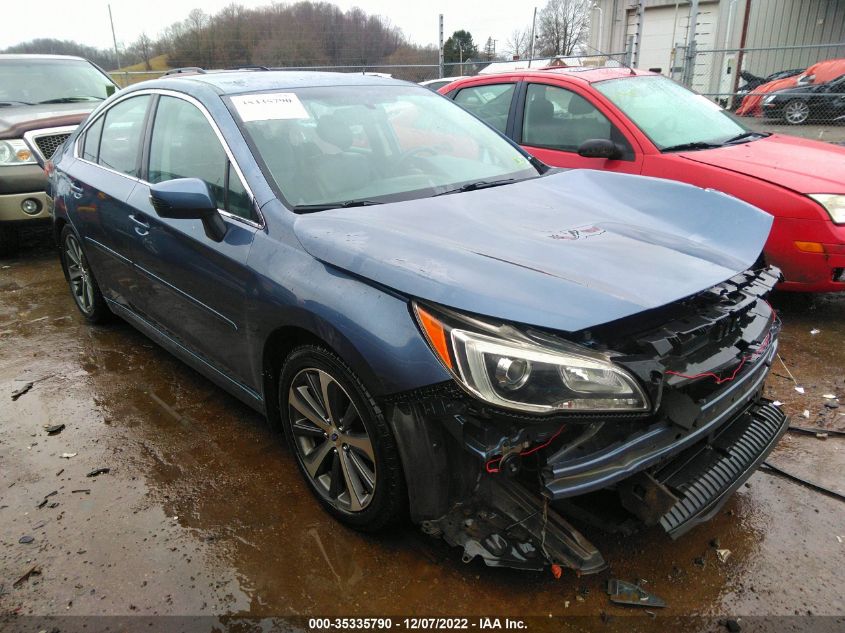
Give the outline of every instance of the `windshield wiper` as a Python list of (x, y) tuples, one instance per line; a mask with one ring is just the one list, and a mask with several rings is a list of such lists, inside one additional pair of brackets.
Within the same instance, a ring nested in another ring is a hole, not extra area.
[(37, 104), (54, 104), (69, 103), (82, 102), (94, 100), (104, 100), (104, 97), (86, 96), (79, 96), (75, 97), (62, 97), (45, 100), (37, 102)]
[(723, 145), (720, 143), (714, 143), (697, 141), (695, 142), (684, 143), (667, 147), (661, 149), (661, 152), (667, 152), (691, 150), (699, 150), (717, 148)]
[(479, 181), (468, 183), (459, 187), (436, 194), (436, 196), (465, 192), (488, 188), (499, 186), (516, 182), (516, 179), (510, 178), (508, 179), (504, 179), (492, 181)]
[(4, 101), (0, 101), (0, 106), (6, 106), (19, 105), (17, 104), (24, 105), (35, 105), (29, 102), (14, 100), (2, 100)]
[(349, 200), (340, 202), (297, 205), (293, 207), (294, 212), (301, 213), (307, 213), (316, 212), (340, 208), (347, 208), (378, 205), (383, 203), (378, 201), (362, 199), (363, 200)]
[(748, 131), (735, 136), (724, 141), (723, 144), (734, 144), (756, 136), (761, 137), (765, 137), (771, 134), (752, 131)]

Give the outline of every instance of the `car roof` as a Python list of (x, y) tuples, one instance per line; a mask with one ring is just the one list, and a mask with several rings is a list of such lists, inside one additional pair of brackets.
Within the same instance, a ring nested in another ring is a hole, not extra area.
[(84, 58), (76, 56), (47, 54), (0, 54), (0, 60), (36, 60), (40, 59), (47, 60), (68, 60), (89, 61)]
[(512, 79), (534, 78), (541, 79), (552, 77), (561, 78), (576, 78), (587, 83), (593, 83), (606, 80), (637, 76), (661, 76), (654, 72), (624, 67), (604, 67), (578, 66), (576, 67), (553, 67), (534, 69), (524, 69), (479, 75), (457, 80), (451, 89), (467, 84), (476, 83), (476, 80), (482, 80), (486, 83), (497, 78), (506, 77)]
[(219, 95), (229, 95), (272, 90), (294, 89), (308, 87), (355, 86), (418, 85), (410, 82), (379, 76), (349, 73), (311, 71), (240, 70), (218, 71), (200, 72), (193, 74), (175, 74), (155, 80), (135, 84), (132, 88), (177, 88), (188, 89), (202, 85), (212, 87)]

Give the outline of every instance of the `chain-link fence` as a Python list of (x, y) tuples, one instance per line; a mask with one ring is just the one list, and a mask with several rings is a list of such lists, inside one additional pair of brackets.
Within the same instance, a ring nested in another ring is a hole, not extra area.
[[(667, 75), (729, 109), (749, 128), (760, 131), (776, 131), (845, 144), (845, 42), (825, 45), (699, 50), (679, 46), (674, 50), (672, 63)], [(529, 60), (503, 62), (469, 61), (461, 63), (433, 64), (349, 65), (280, 67), (274, 69), (378, 74), (419, 83), (432, 80), (529, 68)], [(530, 67), (539, 68), (551, 66), (615, 66), (630, 63), (630, 56), (626, 53), (583, 57), (561, 57), (531, 60)], [(164, 75), (167, 71), (111, 72), (118, 85), (124, 86)]]
[(810, 138), (845, 143), (845, 42), (821, 45), (791, 46), (736, 49), (693, 50), (683, 47), (676, 47), (670, 76), (732, 111), (750, 128), (762, 131), (781, 131)]
[[(604, 55), (586, 56), (563, 56), (512, 61), (468, 61), (451, 63), (437, 64), (362, 64), (268, 67), (272, 70), (299, 71), (312, 71), (377, 74), (418, 83), (433, 80), (526, 69), (533, 68), (576, 66), (618, 66), (626, 63), (628, 53), (617, 53)], [(162, 76), (169, 72), (173, 74), (177, 70), (165, 71), (114, 71), (109, 74), (121, 87)], [(252, 65), (244, 68), (266, 68), (259, 65)], [(198, 69), (183, 69), (196, 72)]]

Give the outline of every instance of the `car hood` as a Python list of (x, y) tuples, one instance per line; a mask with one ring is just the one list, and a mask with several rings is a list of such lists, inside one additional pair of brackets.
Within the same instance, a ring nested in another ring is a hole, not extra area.
[(12, 106), (0, 106), (0, 138), (18, 138), (24, 133), (31, 130), (80, 124), (102, 101), (92, 101), (79, 103)]
[(670, 181), (589, 170), (575, 170), (495, 188), (369, 207), (340, 209), (298, 216), (294, 230), (305, 250), (319, 260), (402, 293), (473, 313), (564, 331), (575, 331), (612, 321), (698, 293), (750, 267), (760, 254), (772, 224), (771, 216), (730, 196)]
[(678, 154), (685, 159), (744, 174), (785, 187), (802, 194), (815, 193), (845, 193), (843, 182), (845, 158), (845, 148), (833, 144), (784, 135), (774, 134), (768, 137), (736, 145)]

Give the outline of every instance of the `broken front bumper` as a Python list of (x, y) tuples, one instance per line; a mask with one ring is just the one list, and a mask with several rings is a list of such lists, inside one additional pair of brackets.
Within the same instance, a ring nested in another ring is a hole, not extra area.
[(694, 421), (687, 429), (661, 421), (628, 438), (624, 444), (616, 444), (583, 457), (569, 458), (570, 452), (559, 457), (551, 456), (543, 476), (544, 494), (555, 500), (590, 492), (609, 486), (648, 468), (676, 454), (710, 436), (728, 422), (742, 416), (743, 410), (747, 409), (756, 395), (762, 393), (762, 387), (778, 348), (774, 341), (748, 372), (740, 375), (726, 387), (709, 398), (703, 398), (694, 404), (688, 403), (684, 416)]
[(658, 468), (652, 477), (676, 496), (677, 500), (659, 519), (660, 524), (672, 538), (677, 538), (695, 526), (710, 519), (720, 508), (734, 491), (742, 485), (771, 452), (788, 427), (788, 419), (780, 409), (768, 401), (762, 400), (755, 403), (711, 439), (695, 446)]
[[(767, 456), (787, 428), (787, 420), (780, 410), (762, 397), (763, 383), (776, 356), (779, 320), (763, 297), (779, 279), (776, 271), (745, 272), (684, 302), (639, 315), (636, 320), (597, 327), (590, 333), (576, 333), (581, 339), (617, 351), (616, 361), (635, 375), (648, 390), (654, 413), (561, 415), (542, 419), (495, 410), (480, 405), (446, 385), (394, 401), (392, 419), (407, 475), (412, 515), (426, 530), (463, 549), (465, 562), (479, 556), (488, 565), (540, 570), (552, 562), (587, 574), (602, 570), (606, 565), (600, 553), (564, 516), (612, 530), (629, 527), (635, 517), (647, 525), (661, 525), (674, 538), (711, 517)], [(604, 501), (616, 494), (627, 518), (606, 520), (594, 512), (594, 498), (582, 496), (601, 490)]]

